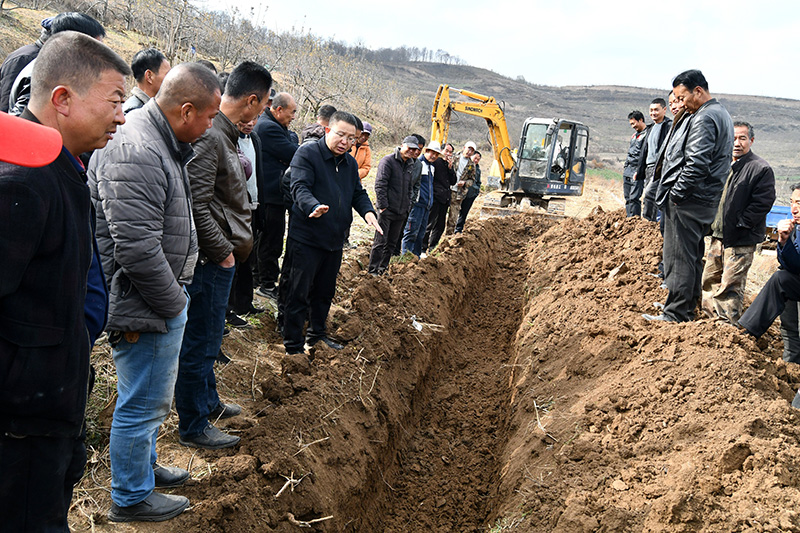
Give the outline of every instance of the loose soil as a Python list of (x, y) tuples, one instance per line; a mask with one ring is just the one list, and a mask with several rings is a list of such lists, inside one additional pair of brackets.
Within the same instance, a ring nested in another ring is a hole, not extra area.
[[(226, 451), (194, 451), (178, 446), (174, 413), (159, 439), (160, 461), (190, 469), (194, 478), (174, 493), (188, 495), (193, 507), (178, 518), (161, 524), (109, 524), (104, 517), (109, 505), (107, 455), (102, 438), (75, 500), (71, 516), (74, 529), (102, 531), (366, 531), (370, 532), (585, 531), (800, 531), (800, 451), (797, 413), (789, 404), (800, 381), (800, 368), (780, 361), (781, 343), (775, 325), (759, 343), (729, 326), (703, 319), (683, 325), (646, 323), (640, 316), (667, 295), (653, 275), (661, 254), (657, 225), (598, 209), (584, 217), (554, 221), (523, 215), (474, 221), (463, 235), (447, 238), (428, 259), (394, 263), (384, 278), (366, 275), (367, 245), (347, 252), (330, 321), (333, 333), (348, 343), (342, 352), (319, 348), (311, 358), (284, 356), (271, 318), (264, 314), (254, 330), (233, 331), (223, 346), (234, 361), (216, 369), (222, 397), (242, 404), (246, 414), (217, 424), (243, 437), (239, 447)], [(95, 358), (108, 362), (101, 345)], [(109, 408), (98, 420), (107, 426)]]

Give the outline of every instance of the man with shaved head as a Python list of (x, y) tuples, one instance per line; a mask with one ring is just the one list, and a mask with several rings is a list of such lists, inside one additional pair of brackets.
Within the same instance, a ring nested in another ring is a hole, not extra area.
[(31, 99), (21, 118), (56, 129), (64, 143), (56, 160), (40, 168), (28, 168), (0, 162), (0, 357), (0, 477), (0, 528), (4, 531), (68, 531), (67, 515), (74, 485), (81, 479), (86, 461), (84, 421), (90, 376), (90, 353), (92, 338), (104, 328), (106, 301), (104, 288), (92, 310), (85, 306), (93, 252), (91, 206), (84, 169), (78, 158), (81, 153), (102, 148), (125, 120), (122, 109), (128, 65), (108, 47), (86, 35), (65, 30), (52, 37), (43, 46), (33, 71)]
[(110, 452), (112, 479), (112, 505), (108, 518), (114, 522), (167, 520), (179, 514), (189, 505), (186, 497), (153, 492), (156, 487), (173, 487), (183, 484), (190, 476), (186, 470), (158, 465), (155, 444), (159, 427), (171, 409), (189, 300), (184, 286), (191, 282), (198, 254), (197, 238), (192, 218), (192, 197), (185, 165), (195, 154), (190, 144), (203, 135), (218, 112), (222, 93), (215, 73), (196, 63), (183, 63), (169, 71), (158, 94), (135, 113), (129, 114), (127, 123), (105, 149), (94, 153), (89, 169), (91, 190), (97, 213), (98, 239), (111, 294), (108, 329), (118, 380), (118, 395), (111, 429)]

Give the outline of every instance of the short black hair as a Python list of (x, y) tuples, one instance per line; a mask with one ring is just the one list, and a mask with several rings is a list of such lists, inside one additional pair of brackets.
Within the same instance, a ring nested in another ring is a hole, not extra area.
[(230, 73), (224, 71), (217, 74), (217, 78), (220, 86), (220, 90), (222, 94), (224, 94), (227, 82), (230, 75)]
[(445, 148), (448, 146), (454, 151), (455, 149), (453, 144), (449, 142), (446, 142), (442, 148), (444, 149)]
[(56, 15), (53, 19), (50, 26), (50, 33), (55, 34), (64, 31), (74, 31), (88, 35), (96, 39), (107, 35), (103, 26), (91, 16), (78, 12), (67, 12)]
[(272, 84), (272, 77), (268, 70), (263, 66), (251, 61), (244, 61), (235, 67), (228, 78), (225, 88), (225, 96), (236, 99), (248, 96), (254, 94), (261, 100), (266, 101)]
[(644, 121), (644, 116), (642, 112), (637, 110), (634, 110), (628, 114), (628, 120)]
[(329, 124), (333, 124), (339, 122), (344, 122), (349, 124), (357, 128), (358, 127), (357, 120), (355, 116), (348, 112), (342, 111), (336, 111), (330, 116), (329, 120)]
[(754, 131), (753, 126), (749, 123), (745, 121), (735, 121), (733, 124), (734, 128), (737, 127), (747, 127), (748, 129), (748, 138), (753, 139), (754, 137)]
[(335, 107), (331, 105), (324, 105), (319, 108), (317, 115), (317, 118), (323, 120), (328, 120), (338, 111)]
[(354, 115), (354, 117), (356, 120), (356, 130), (360, 132), (363, 132), (363, 123), (361, 120), (358, 116)]
[(131, 68), (134, 77), (137, 82), (141, 82), (144, 78), (146, 71), (149, 70), (157, 74), (162, 64), (166, 59), (163, 53), (157, 49), (151, 47), (137, 52), (134, 56), (131, 63)]
[(105, 72), (111, 70), (127, 76), (132, 73), (127, 63), (108, 46), (86, 34), (72, 31), (65, 31), (54, 34), (43, 46), (34, 65), (31, 81), (31, 101), (47, 99), (53, 89), (60, 85), (67, 85), (83, 96)]
[(667, 103), (665, 99), (659, 97), (657, 98), (656, 98), (651, 101), (651, 105), (656, 104), (660, 105), (661, 107), (665, 108), (667, 107)]
[(482, 156), (481, 152), (480, 152), (476, 150), (473, 155), (474, 157), (474, 155), (478, 155), (482, 157)]
[(420, 147), (424, 147), (427, 143), (425, 138), (418, 134), (415, 133), (411, 135), (414, 136), (417, 140), (418, 144)]
[(792, 192), (796, 190), (800, 190), (800, 182), (796, 182), (798, 183), (794, 183), (791, 187), (791, 190)]
[(707, 91), (709, 90), (707, 81), (701, 71), (696, 69), (691, 69), (678, 74), (673, 80), (672, 85), (674, 87), (681, 85), (685, 86), (687, 90), (692, 91), (698, 86)]
[(207, 60), (201, 59), (200, 59), (196, 61), (195, 62), (204, 66), (212, 71), (216, 74), (218, 72), (216, 68), (213, 63)]

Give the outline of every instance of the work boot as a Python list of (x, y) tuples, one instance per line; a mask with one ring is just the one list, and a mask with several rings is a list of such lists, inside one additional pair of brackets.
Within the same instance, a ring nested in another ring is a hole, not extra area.
[(214, 420), (225, 419), (240, 415), (243, 409), (238, 405), (233, 403), (227, 404), (220, 402), (217, 408), (208, 415), (209, 420)]
[(169, 488), (181, 486), (189, 479), (190, 473), (186, 470), (180, 468), (174, 467), (163, 466), (156, 463), (153, 467), (155, 482), (155, 486), (158, 488)]
[(227, 448), (237, 445), (240, 441), (240, 437), (227, 434), (209, 423), (198, 436), (191, 438), (179, 437), (179, 443), (188, 447), (208, 449), (213, 450)]
[(176, 517), (186, 509), (189, 505), (189, 501), (187, 497), (176, 495), (170, 495), (153, 492), (142, 501), (132, 506), (126, 507), (121, 507), (112, 502), (111, 509), (108, 514), (109, 520), (113, 522), (123, 522), (142, 521), (155, 522), (167, 520)]

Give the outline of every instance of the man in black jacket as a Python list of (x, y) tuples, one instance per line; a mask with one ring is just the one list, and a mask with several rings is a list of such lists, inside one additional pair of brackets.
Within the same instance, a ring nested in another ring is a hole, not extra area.
[(295, 117), (297, 105), (292, 96), (282, 91), (274, 96), (271, 109), (266, 110), (257, 122), (254, 132), (260, 142), (261, 149), (260, 162), (262, 181), (258, 183), (258, 207), (254, 214), (257, 233), (255, 245), (257, 261), (258, 282), (257, 295), (275, 300), (277, 296), (276, 285), (279, 273), (279, 259), (283, 250), (286, 211), (281, 188), (281, 178), (291, 162), (298, 147), (297, 143), (291, 136), (288, 128)]
[[(412, 204), (414, 193), (413, 173), (415, 160), (414, 153), (420, 147), (415, 136), (408, 136), (394, 152), (382, 158), (379, 163), (375, 181), (375, 189), (379, 223), (383, 231), (375, 234), (368, 269), (369, 273), (375, 275), (383, 274), (395, 249), (395, 244), (401, 235)], [(416, 184), (417, 190), (420, 184), (417, 180)]]
[(30, 102), (22, 118), (59, 130), (64, 144), (60, 154), (51, 164), (36, 170), (0, 162), (0, 283), (0, 407), (0, 529), (7, 531), (68, 531), (67, 515), (74, 485), (81, 479), (86, 459), (84, 421), (90, 378), (90, 333), (84, 313), (88, 275), (93, 254), (91, 203), (84, 170), (78, 158), (81, 153), (102, 148), (124, 121), (122, 109), (128, 65), (107, 46), (81, 33), (61, 32), (43, 45), (34, 70)]
[(645, 319), (672, 322), (692, 321), (694, 308), (701, 296), (701, 279), (703, 267), (704, 239), (715, 216), (725, 180), (730, 169), (733, 146), (733, 125), (727, 110), (709, 94), (707, 81), (699, 70), (689, 70), (678, 75), (673, 81), (674, 95), (684, 103), (685, 112), (689, 114), (670, 134), (665, 148), (659, 155), (654, 179), (659, 182), (656, 199), (664, 218), (664, 237), (663, 256), (666, 286), (670, 290), (661, 316), (644, 315)]
[(647, 127), (643, 141), (635, 176), (635, 180), (644, 180), (644, 187), (642, 207), (642, 217), (651, 221), (656, 221), (658, 211), (655, 201), (657, 185), (653, 180), (659, 151), (672, 125), (672, 120), (666, 116), (667, 102), (662, 98), (656, 98), (651, 103), (649, 109), (649, 115), (653, 119), (653, 123)]
[(712, 236), (702, 277), (702, 307), (709, 317), (718, 317), (736, 326), (741, 314), (747, 274), (752, 263), (756, 245), (764, 240), (767, 216), (776, 198), (774, 174), (768, 163), (750, 150), (754, 137), (752, 126), (746, 122), (734, 122), (733, 164), (725, 185), (715, 219), (711, 226)]
[(433, 190), (434, 200), (430, 212), (422, 249), (422, 254), (436, 247), (445, 230), (449, 206), (451, 199), (451, 187), (457, 183), (456, 169), (454, 168), (454, 146), (447, 142), (442, 151), (442, 156), (434, 162), (434, 175)]
[(291, 188), (294, 201), (289, 227), (286, 261), (291, 265), (285, 287), (284, 343), (287, 355), (304, 352), (303, 328), (307, 315), (309, 319), (306, 344), (310, 347), (320, 340), (337, 350), (343, 347), (327, 337), (326, 330), (327, 315), (335, 293), (336, 280), (341, 263), (345, 233), (352, 221), (353, 208), (378, 232), (382, 232), (371, 202), (358, 177), (358, 167), (354, 158), (347, 153), (356, 140), (356, 118), (350, 113), (338, 111), (330, 118), (325, 137), (317, 141), (305, 143), (297, 151), (291, 163)]

